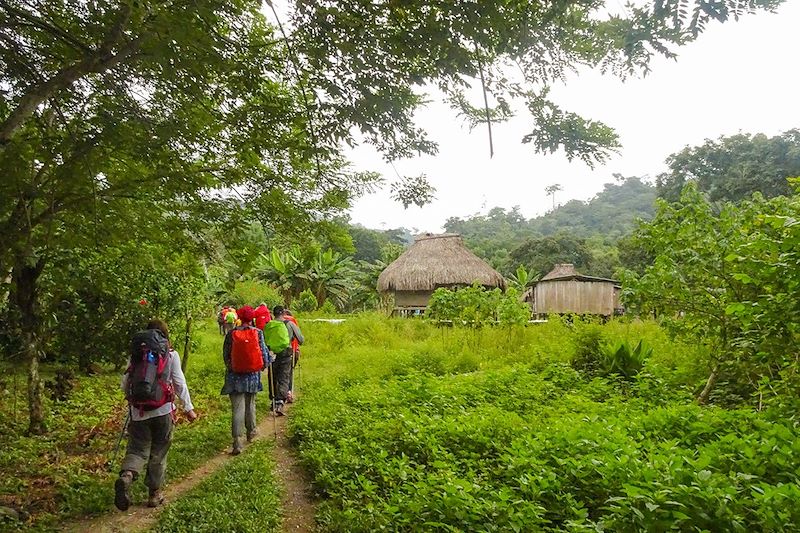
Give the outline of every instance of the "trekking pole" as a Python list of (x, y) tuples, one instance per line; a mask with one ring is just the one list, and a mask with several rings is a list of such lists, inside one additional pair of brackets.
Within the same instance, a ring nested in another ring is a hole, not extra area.
[(270, 387), (272, 398), (272, 411), (273, 423), (275, 439), (277, 441), (278, 436), (277, 427), (277, 415), (276, 411), (277, 405), (276, 400), (277, 392), (275, 386), (274, 374), (273, 369), (273, 364), (272, 360), (269, 364), (269, 368), (268, 372), (270, 383)]
[(109, 469), (111, 469), (116, 462), (119, 452), (121, 442), (125, 434), (127, 428), (130, 421), (131, 413), (129, 408), (121, 431), (116, 445), (115, 450), (112, 461), (109, 464)]

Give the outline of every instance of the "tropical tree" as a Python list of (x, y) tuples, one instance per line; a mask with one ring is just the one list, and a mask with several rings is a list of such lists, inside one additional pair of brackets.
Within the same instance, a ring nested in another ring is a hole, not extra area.
[(304, 286), (312, 291), (319, 305), (322, 306), (330, 298), (341, 308), (348, 299), (352, 288), (352, 281), (354, 273), (354, 264), (350, 258), (328, 249), (324, 251), (320, 251), (310, 264), (300, 276), (304, 281)]
[(355, 285), (350, 295), (350, 300), (347, 307), (351, 309), (364, 307), (369, 308), (377, 308), (382, 310), (389, 311), (389, 295), (381, 294), (377, 291), (378, 278), (383, 271), (404, 251), (405, 247), (397, 243), (390, 242), (381, 247), (381, 257), (373, 262), (359, 261), (355, 274)]
[(800, 317), (797, 297), (800, 286), (797, 269), (800, 259), (796, 245), (800, 236), (800, 199), (794, 198), (778, 197), (768, 201), (758, 194), (750, 201), (718, 205), (709, 202), (692, 182), (685, 187), (679, 203), (660, 201), (657, 214), (653, 221), (642, 225), (635, 236), (643, 248), (654, 256), (654, 261), (640, 274), (628, 271), (623, 277), (624, 297), (627, 305), (642, 312), (656, 311), (674, 334), (707, 346), (709, 375), (697, 398), (699, 404), (707, 402), (721, 375), (725, 375), (727, 382), (754, 393), (765, 380), (775, 382), (790, 375), (797, 386), (797, 359), (791, 355), (800, 347), (800, 332), (795, 319)]
[(738, 201), (748, 198), (756, 191), (767, 197), (792, 194), (787, 178), (800, 175), (800, 130), (793, 129), (770, 138), (763, 134), (739, 134), (731, 136), (722, 136), (716, 140), (707, 140), (702, 146), (688, 147), (668, 157), (666, 162), (670, 170), (658, 176), (657, 185), (659, 196), (669, 201), (677, 201), (684, 186), (689, 182), (695, 182), (699, 190), (705, 192), (711, 201)]
[(563, 190), (562, 186), (559, 184), (553, 184), (548, 186), (544, 189), (546, 194), (550, 196), (552, 200), (552, 209), (555, 210), (555, 194)]
[(566, 234), (538, 238), (527, 239), (510, 253), (511, 262), (524, 265), (531, 274), (537, 276), (545, 276), (557, 263), (572, 263), (578, 269), (585, 269), (591, 265), (592, 255), (584, 239), (577, 238)]
[(306, 267), (303, 263), (302, 256), (299, 246), (295, 246), (291, 250), (283, 252), (273, 248), (270, 253), (260, 255), (261, 263), (257, 268), (255, 272), (256, 277), (273, 285), (281, 295), (286, 306), (291, 306), (293, 298), (298, 295), (306, 288), (306, 282), (305, 273)]

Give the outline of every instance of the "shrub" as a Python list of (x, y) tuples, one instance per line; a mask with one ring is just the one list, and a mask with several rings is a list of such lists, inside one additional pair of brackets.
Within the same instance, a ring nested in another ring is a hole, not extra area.
[(573, 339), (574, 347), (574, 353), (571, 360), (571, 364), (573, 368), (589, 375), (594, 375), (601, 369), (601, 354), (603, 338), (603, 329), (599, 324), (589, 323), (579, 323), (576, 327), (575, 335)]
[(610, 345), (606, 345), (601, 348), (601, 352), (599, 373), (604, 376), (619, 375), (626, 379), (630, 379), (636, 376), (640, 372), (648, 358), (652, 355), (653, 349), (645, 345), (641, 339), (633, 349), (627, 341), (622, 341)]
[(318, 309), (318, 302), (312, 291), (307, 289), (300, 293), (299, 297), (293, 302), (293, 306), (297, 312), (312, 312)]
[(263, 302), (271, 308), (277, 305), (283, 305), (283, 299), (273, 287), (265, 283), (253, 280), (237, 282), (233, 290), (225, 295), (223, 299), (226, 302), (231, 303), (237, 306), (248, 305), (256, 306)]
[(506, 325), (526, 323), (530, 316), (530, 309), (528, 305), (520, 300), (519, 293), (514, 289), (510, 289), (504, 293), (499, 289), (487, 289), (477, 284), (471, 286), (457, 289), (440, 288), (433, 292), (426, 311), (426, 318), (437, 320), (450, 321), (456, 324), (477, 327), (487, 324), (501, 323)]
[(328, 315), (333, 315), (337, 314), (337, 310), (334, 304), (330, 300), (326, 300), (324, 304), (318, 308), (319, 314)]

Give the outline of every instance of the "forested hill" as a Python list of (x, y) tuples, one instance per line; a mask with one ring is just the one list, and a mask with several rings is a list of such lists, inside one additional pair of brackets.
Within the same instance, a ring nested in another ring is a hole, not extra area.
[(616, 239), (630, 232), (636, 219), (650, 219), (654, 213), (654, 203), (657, 188), (635, 177), (625, 179), (621, 184), (607, 183), (602, 191), (588, 201), (571, 200), (542, 216), (529, 220), (528, 225), (530, 230), (544, 236), (563, 232), (577, 236), (586, 237), (599, 234), (611, 239)]
[[(632, 230), (637, 218), (650, 219), (654, 214), (655, 187), (632, 176), (617, 183), (607, 183), (602, 191), (589, 201), (572, 200), (539, 217), (527, 220), (521, 215), (519, 206), (508, 210), (494, 207), (488, 214), (466, 218), (450, 218), (445, 224), (446, 231), (461, 234), (471, 249), (505, 273), (509, 273), (520, 264), (531, 266), (536, 270), (545, 269), (555, 260), (567, 261), (604, 275), (610, 275), (617, 264), (616, 258), (598, 261), (598, 256), (608, 256), (610, 251), (601, 249), (614, 248), (613, 243)], [(529, 255), (543, 255), (541, 251), (531, 251), (542, 247), (559, 252), (546, 253), (548, 260), (539, 265)]]

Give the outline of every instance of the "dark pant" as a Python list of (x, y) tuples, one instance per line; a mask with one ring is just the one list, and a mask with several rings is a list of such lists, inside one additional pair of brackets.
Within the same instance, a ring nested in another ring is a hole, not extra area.
[(167, 454), (171, 444), (174, 425), (171, 413), (141, 421), (131, 421), (128, 430), (129, 436), (125, 456), (120, 470), (134, 472), (134, 480), (146, 465), (146, 472), (145, 483), (151, 491), (161, 488), (164, 482)]
[(289, 348), (276, 355), (276, 359), (271, 366), (272, 373), (269, 376), (269, 386), (270, 400), (274, 399), (279, 402), (285, 402), (289, 389), (291, 379), (293, 360), (291, 349)]

